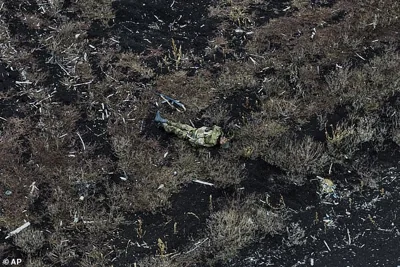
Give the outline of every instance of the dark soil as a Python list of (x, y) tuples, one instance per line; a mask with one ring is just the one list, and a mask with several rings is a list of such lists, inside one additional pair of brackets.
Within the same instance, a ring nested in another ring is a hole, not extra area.
[[(395, 1), (361, 3), (357, 1), (297, 1), (217, 0), (185, 1), (136, 0), (34, 1), (17, 0), (0, 3), (0, 258), (6, 266), (7, 260), (22, 259), (24, 266), (170, 266), (174, 267), (205, 266), (400, 266), (400, 180), (399, 159), (400, 132), (399, 19), (400, 5)], [(209, 148), (194, 147), (166, 131), (153, 120), (158, 109), (165, 118), (198, 127), (219, 124), (229, 139), (228, 145)], [(158, 92), (180, 100), (187, 107), (184, 113), (162, 102)], [(8, 234), (28, 221), (30, 226), (6, 239)]]

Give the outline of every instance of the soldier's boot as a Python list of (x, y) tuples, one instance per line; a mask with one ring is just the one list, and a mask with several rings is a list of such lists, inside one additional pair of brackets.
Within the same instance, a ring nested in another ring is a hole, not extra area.
[(159, 111), (157, 111), (156, 116), (154, 120), (156, 122), (162, 123), (166, 123), (169, 121), (166, 119), (162, 118)]

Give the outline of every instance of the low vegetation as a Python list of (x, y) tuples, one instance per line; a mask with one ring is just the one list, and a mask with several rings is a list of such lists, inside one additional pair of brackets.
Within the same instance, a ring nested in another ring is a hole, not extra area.
[[(31, 226), (3, 242), (29, 266), (220, 266), (233, 261), (242, 251), (258, 242), (280, 234), (285, 247), (306, 245), (305, 227), (292, 220), (293, 209), (285, 206), (283, 195), (294, 186), (314, 185), (316, 176), (332, 176), (332, 180), (344, 188), (349, 185), (341, 177), (335, 178), (332, 168), (354, 172), (357, 187), (377, 188), (380, 181), (373, 175), (380, 170), (374, 164), (377, 153), (400, 147), (400, 84), (399, 27), (400, 2), (394, 0), (342, 1), (287, 1), (227, 0), (160, 4), (165, 12), (155, 7), (159, 1), (126, 1), (0, 0), (0, 229), (7, 234), (29, 220)], [(229, 146), (208, 149), (192, 147), (189, 143), (163, 131), (152, 119), (158, 109), (166, 118), (198, 127), (220, 125), (230, 139)], [(163, 103), (158, 92), (180, 100), (188, 110), (181, 112)], [(143, 229), (139, 230), (131, 225), (144, 219)], [(199, 183), (197, 189), (187, 187), (195, 180)]]

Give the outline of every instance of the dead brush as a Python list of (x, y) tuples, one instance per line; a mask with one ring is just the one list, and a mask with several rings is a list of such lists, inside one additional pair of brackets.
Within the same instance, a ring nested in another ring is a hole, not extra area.
[(98, 245), (93, 245), (90, 251), (85, 253), (83, 257), (81, 258), (79, 262), (79, 266), (86, 267), (98, 266), (99, 267), (104, 267), (108, 266), (109, 260), (107, 252), (105, 249)]
[(86, 37), (86, 31), (88, 28), (88, 24), (84, 22), (65, 22), (67, 23), (62, 23), (51, 28), (53, 30), (48, 33), (48, 35), (44, 36), (40, 39), (41, 44), (51, 48), (52, 51), (61, 52), (68, 48), (71, 49), (70, 46), (75, 45), (81, 41)]
[(91, 234), (93, 238), (99, 238), (98, 233), (113, 231), (120, 224), (125, 220), (118, 206), (115, 205), (115, 203), (109, 203), (109, 210), (105, 209), (98, 204), (97, 201), (101, 201), (101, 198), (99, 198), (95, 201), (92, 199), (82, 200), (72, 211), (77, 221), (76, 224), (84, 224), (87, 231)]
[[(130, 187), (123, 188), (122, 194), (126, 193), (129, 198), (123, 201), (130, 203), (130, 211), (138, 210), (147, 211), (163, 206), (167, 206), (169, 202), (168, 200), (170, 193), (175, 191), (181, 183), (189, 178), (184, 175), (184, 170), (190, 169), (190, 166), (180, 166), (180, 162), (171, 167), (163, 165), (165, 151), (151, 147), (152, 140), (137, 139), (137, 141), (128, 139), (125, 137), (121, 136), (117, 138), (113, 138), (113, 147), (118, 157), (118, 161), (117, 165), (119, 170), (124, 171), (127, 175), (127, 179), (126, 183), (130, 185)], [(153, 192), (157, 189), (157, 195)]]
[(202, 160), (202, 166), (204, 166), (202, 172), (196, 174), (201, 177), (205, 177), (204, 176), (222, 186), (236, 185), (239, 184), (243, 177), (243, 171), (238, 167), (240, 163), (233, 159), (227, 158), (229, 159), (221, 158), (220, 159), (214, 158), (206, 158)]
[(23, 153), (26, 149), (23, 145), (21, 137), (25, 136), (28, 133), (31, 122), (29, 120), (25, 119), (9, 118), (5, 124), (0, 132), (0, 169), (6, 169), (16, 167), (20, 160)]
[(214, 105), (214, 106), (207, 108), (201, 118), (206, 120), (208, 122), (210, 126), (213, 125), (225, 125), (225, 122), (229, 119), (228, 115), (229, 111), (227, 106), (225, 105)]
[(235, 90), (239, 90), (249, 88), (255, 88), (259, 85), (259, 81), (254, 78), (256, 67), (251, 61), (246, 61), (239, 64), (234, 61), (227, 61), (223, 66), (222, 72), (219, 76), (217, 82), (217, 86), (220, 92), (225, 93), (230, 93)]
[(398, 111), (393, 111), (392, 115), (391, 116), (391, 121), (392, 127), (390, 131), (391, 140), (393, 140), (399, 147), (400, 145), (400, 112)]
[(243, 199), (237, 198), (229, 201), (226, 207), (221, 210), (216, 212), (211, 215), (207, 222), (207, 235), (210, 239), (210, 246), (206, 252), (212, 253), (213, 257), (212, 261), (226, 261), (235, 257), (240, 250), (252, 242), (256, 236), (256, 233), (261, 233), (262, 236), (280, 233), (284, 229), (286, 217), (284, 210), (273, 212), (269, 211), (258, 201), (260, 196), (251, 195)]
[(45, 237), (42, 231), (29, 228), (25, 230), (16, 235), (14, 239), (14, 244), (21, 248), (25, 253), (32, 254), (39, 249), (44, 246), (45, 242)]
[[(2, 196), (1, 201), (2, 215), (0, 218), (0, 227), (5, 228), (11, 231), (20, 226), (23, 221), (27, 219), (27, 211), (29, 208), (29, 200), (26, 196), (30, 193), (28, 188), (21, 188), (21, 179), (23, 178), (25, 183), (30, 184), (35, 177), (27, 170), (21, 168), (17, 169), (21, 165), (17, 165), (8, 165), (7, 169), (9, 167), (16, 168), (13, 170), (7, 170), (2, 166), (1, 176), (2, 178), (0, 185)], [(11, 192), (11, 195), (6, 196), (5, 192), (8, 190)]]
[(26, 261), (26, 265), (24, 266), (29, 267), (46, 267), (47, 264), (43, 263), (42, 259), (41, 258), (31, 257), (28, 256), (27, 260)]
[(141, 143), (139, 146), (135, 141), (126, 136), (116, 136), (112, 138), (112, 142), (113, 148), (115, 152), (119, 159), (118, 164), (121, 169), (131, 173), (142, 170), (146, 166), (157, 163), (157, 157), (162, 158), (162, 152), (159, 145), (157, 141), (151, 139), (147, 140), (144, 138), (138, 138), (136, 141)]
[(208, 221), (207, 228), (207, 234), (211, 239), (211, 246), (215, 259), (225, 261), (235, 256), (241, 248), (243, 248), (254, 240), (257, 227), (253, 221), (251, 215), (238, 207), (232, 207), (227, 209), (213, 213)]
[(217, 95), (215, 81), (209, 76), (213, 75), (207, 70), (198, 70), (194, 76), (188, 76), (186, 71), (176, 71), (172, 73), (157, 77), (155, 81), (155, 88), (162, 88), (162, 92), (166, 95), (170, 96), (179, 100), (186, 105), (190, 105), (191, 109), (199, 111), (206, 108), (210, 102), (214, 100)]
[(231, 148), (235, 151), (234, 155), (239, 155), (245, 158), (251, 158), (253, 159), (263, 155), (266, 150), (270, 149), (270, 146), (280, 138), (288, 131), (288, 127), (281, 123), (277, 120), (271, 119), (260, 114), (253, 114), (253, 117), (251, 121), (243, 125), (235, 134), (236, 145)]
[(207, 46), (205, 55), (207, 56), (210, 55), (214, 56), (214, 60), (215, 59), (218, 52), (221, 52), (224, 58), (226, 58), (227, 55), (233, 53), (234, 50), (230, 48), (229, 47), (229, 42), (225, 37), (221, 35), (222, 36), (218, 36), (208, 42), (208, 48)]
[[(24, 70), (25, 76), (27, 82), (32, 82), (33, 85), (38, 87), (42, 87), (43, 85), (49, 77), (49, 72), (45, 70), (40, 68), (38, 63), (37, 63), (33, 58)], [(28, 90), (27, 94), (28, 92), (29, 94), (29, 88)], [(27, 87), (30, 88), (30, 86)]]
[(134, 77), (138, 80), (143, 79), (149, 79), (154, 76), (153, 69), (146, 67), (144, 63), (140, 61), (140, 56), (136, 54), (129, 52), (125, 53), (117, 54), (117, 61), (115, 65), (113, 73), (114, 73), (113, 77), (119, 80), (123, 80), (126, 76)]
[(133, 267), (151, 267), (155, 266), (160, 267), (175, 267), (188, 266), (183, 262), (179, 262), (179, 256), (177, 260), (176, 257), (173, 259), (169, 257), (160, 257), (148, 256), (144, 258), (133, 264)]
[(70, 239), (66, 238), (62, 233), (58, 232), (54, 232), (48, 239), (50, 248), (46, 254), (47, 259), (54, 264), (59, 264), (63, 265), (66, 264), (71, 263), (71, 261), (79, 257), (78, 254), (77, 247), (71, 243)]
[(231, 21), (239, 27), (242, 27), (248, 25), (246, 24), (251, 24), (251, 21), (250, 16), (248, 16), (245, 8), (241, 6), (233, 6), (230, 8), (229, 15), (230, 16), (228, 16)]
[(305, 230), (301, 227), (299, 223), (291, 223), (287, 228), (286, 230), (288, 235), (287, 239), (284, 240), (284, 244), (289, 247), (296, 246), (300, 246), (306, 244), (307, 240), (307, 238), (305, 234)]
[[(264, 156), (264, 160), (287, 171), (289, 174), (298, 175), (314, 174), (320, 172), (329, 160), (323, 145), (315, 141), (310, 137), (306, 137), (301, 140), (293, 139), (294, 138), (284, 137), (283, 139), (270, 147), (270, 149), (266, 150)], [(300, 184), (302, 179), (298, 176)]]
[(89, 21), (95, 20), (101, 22), (104, 26), (108, 26), (109, 21), (115, 18), (114, 9), (113, 11), (112, 4), (113, 0), (88, 0), (84, 1), (78, 1), (74, 3), (74, 9), (81, 11), (81, 16), (84, 20)]
[(39, 43), (47, 48), (51, 55), (46, 59), (46, 63), (49, 64), (57, 65), (64, 74), (70, 81), (70, 87), (79, 79), (76, 72), (76, 68), (77, 64), (82, 62), (87, 61), (87, 53), (85, 53), (85, 45), (83, 41), (86, 36), (86, 32), (88, 25), (83, 22), (67, 22), (65, 23), (57, 24), (51, 28), (52, 30), (48, 33), (42, 35), (39, 39)]
[(63, 5), (65, 0), (36, 0), (37, 5), (38, 5), (41, 12), (50, 14), (51, 16), (56, 17), (62, 9)]
[(327, 146), (329, 153), (335, 157), (340, 158), (350, 158), (356, 150), (357, 143), (355, 142), (356, 138), (356, 132), (354, 124), (345, 121), (337, 124), (338, 125), (329, 125), (325, 130), (325, 134), (327, 141)]
[(365, 3), (364, 2), (350, 1), (348, 2), (344, 1), (348, 6), (361, 11), (356, 15), (355, 15), (360, 22), (359, 27), (365, 30), (375, 30), (380, 28), (384, 28), (396, 24), (398, 21), (398, 15), (400, 11), (400, 5), (398, 1), (392, 0), (389, 1), (382, 6), (380, 0), (371, 0)]
[(284, 122), (292, 118), (297, 117), (298, 110), (299, 100), (293, 99), (286, 99), (279, 97), (272, 97), (263, 102), (263, 107), (268, 117), (272, 119), (278, 119)]
[(348, 90), (349, 89), (348, 87), (350, 79), (352, 74), (350, 70), (351, 65), (348, 63), (341, 67), (343, 68), (338, 68), (334, 71), (325, 77), (328, 87), (329, 92), (331, 95), (340, 96), (344, 95)]
[(249, 7), (254, 4), (261, 4), (260, 0), (230, 0), (226, 1), (220, 1), (215, 5), (209, 7), (209, 13), (211, 17), (217, 17), (221, 19), (227, 20), (231, 24), (238, 27), (242, 27), (251, 26), (253, 19), (252, 14), (248, 11)]

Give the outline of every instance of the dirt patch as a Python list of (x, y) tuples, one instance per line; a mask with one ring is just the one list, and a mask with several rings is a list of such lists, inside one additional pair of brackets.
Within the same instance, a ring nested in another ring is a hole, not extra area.
[(150, 65), (156, 67), (162, 59), (170, 54), (173, 49), (172, 39), (178, 48), (182, 49), (183, 54), (187, 55), (191, 54), (200, 55), (204, 55), (204, 50), (213, 34), (209, 35), (216, 29), (217, 21), (207, 16), (207, 9), (212, 1), (185, 1), (181, 2), (177, 1), (115, 1), (113, 5), (116, 13), (115, 23), (112, 29), (112, 33), (120, 37), (120, 44), (124, 49), (128, 49), (134, 52), (142, 54)]
[(118, 233), (118, 237), (115, 241), (115, 247), (126, 247), (125, 251), (121, 251), (119, 266), (123, 266), (133, 260), (137, 261), (145, 256), (158, 250), (157, 241), (160, 238), (167, 246), (166, 252), (173, 254), (183, 250), (191, 240), (200, 238), (206, 226), (206, 221), (208, 217), (214, 210), (218, 210), (224, 203), (224, 200), (235, 191), (230, 192), (213, 187), (192, 183), (180, 189), (180, 192), (171, 196), (171, 200), (170, 207), (166, 210), (151, 214), (147, 213), (140, 213), (128, 215), (130, 220), (133, 224), (125, 225)]

